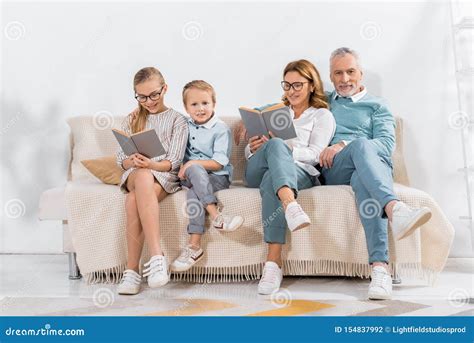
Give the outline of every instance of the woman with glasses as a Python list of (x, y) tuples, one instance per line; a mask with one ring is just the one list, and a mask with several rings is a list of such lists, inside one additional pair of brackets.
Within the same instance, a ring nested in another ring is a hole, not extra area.
[(124, 170), (120, 186), (121, 190), (127, 194), (125, 202), (126, 212), (126, 230), (128, 258), (126, 269), (118, 289), (118, 294), (136, 294), (140, 291), (141, 277), (139, 273), (139, 263), (145, 239), (150, 253), (151, 258), (145, 265), (144, 276), (148, 276), (148, 287), (158, 287), (164, 285), (169, 281), (168, 272), (168, 266), (160, 244), (159, 215), (159, 202), (169, 194), (180, 190), (178, 172), (182, 162), (186, 147), (188, 135), (188, 126), (185, 117), (181, 114), (164, 104), (164, 96), (167, 90), (167, 86), (162, 75), (156, 68), (148, 67), (138, 71), (134, 78), (134, 85), (135, 97), (138, 102), (138, 109), (126, 117), (122, 125), (122, 130), (129, 134), (151, 129), (155, 130), (167, 153), (151, 159), (139, 154), (126, 156), (121, 148), (117, 153), (117, 162)]
[(263, 294), (271, 294), (279, 289), (282, 278), (282, 262), (281, 258), (282, 246), (285, 242), (286, 228), (293, 231), (310, 226), (310, 219), (296, 200), (299, 190), (306, 189), (320, 184), (318, 178), (319, 172), (316, 168), (321, 151), (328, 145), (335, 132), (335, 121), (329, 107), (318, 71), (312, 63), (306, 60), (298, 60), (288, 64), (284, 70), (283, 75), (284, 79), (281, 83), (284, 93), (282, 100), (290, 109), (297, 137), (293, 139), (284, 141), (269, 132), (270, 140), (265, 136), (250, 137), (249, 142), (245, 150), (248, 161), (245, 176), (248, 187), (259, 188), (262, 199), (262, 217), (265, 241), (268, 245), (268, 253), (262, 276), (258, 286), (258, 293)]

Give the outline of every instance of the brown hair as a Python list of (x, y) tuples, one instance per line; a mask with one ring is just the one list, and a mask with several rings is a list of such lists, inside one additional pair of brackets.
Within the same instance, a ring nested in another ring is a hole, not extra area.
[[(153, 77), (157, 77), (159, 81), (162, 85), (165, 85), (165, 81), (160, 71), (153, 67), (146, 67), (141, 69), (135, 74), (133, 82), (133, 86), (135, 91), (137, 85), (146, 81)], [(144, 130), (146, 125), (147, 116), (149, 115), (149, 111), (144, 108), (141, 103), (138, 103), (139, 108), (137, 114), (131, 117), (129, 120), (131, 131), (132, 133), (136, 133)]]
[(186, 106), (186, 96), (187, 92), (191, 89), (197, 89), (209, 92), (211, 95), (212, 100), (215, 105), (216, 101), (216, 96), (214, 88), (208, 83), (206, 81), (200, 80), (194, 80), (190, 82), (189, 82), (183, 87), (182, 96), (184, 105)]
[[(328, 100), (324, 92), (323, 85), (320, 76), (319, 72), (313, 64), (307, 60), (302, 59), (288, 63), (283, 72), (283, 77), (289, 72), (295, 71), (299, 73), (303, 77), (307, 79), (313, 87), (313, 91), (311, 92), (309, 101), (309, 105), (316, 108), (324, 108), (329, 109)], [(282, 100), (286, 106), (289, 106), (290, 104), (288, 100), (284, 94)]]

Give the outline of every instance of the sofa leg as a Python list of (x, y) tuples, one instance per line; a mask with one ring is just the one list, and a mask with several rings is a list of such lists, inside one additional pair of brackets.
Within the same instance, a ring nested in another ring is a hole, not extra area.
[(393, 273), (392, 284), (397, 284), (397, 285), (402, 283), (402, 281), (400, 275), (398, 273), (397, 268), (395, 265), (393, 268)]
[(81, 278), (80, 270), (79, 269), (76, 260), (76, 253), (74, 252), (68, 252), (69, 264), (69, 279), (72, 280), (77, 280)]

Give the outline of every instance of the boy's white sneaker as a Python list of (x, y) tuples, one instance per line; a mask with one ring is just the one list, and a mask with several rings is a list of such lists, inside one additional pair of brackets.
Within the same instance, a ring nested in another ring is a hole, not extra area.
[(311, 224), (310, 218), (308, 216), (303, 210), (299, 204), (295, 200), (287, 205), (285, 213), (285, 216), (289, 230), (293, 232), (294, 231), (307, 227)]
[(372, 268), (371, 277), (371, 282), (369, 286), (368, 294), (368, 298), (374, 300), (386, 300), (391, 299), (392, 295), (392, 279), (390, 273), (384, 267), (380, 266), (376, 266)]
[(193, 249), (191, 245), (187, 245), (182, 251), (180, 255), (171, 265), (171, 270), (179, 272), (188, 270), (203, 257), (204, 253), (200, 247), (198, 250)]
[(219, 213), (216, 218), (212, 221), (212, 227), (217, 230), (223, 232), (229, 232), (237, 230), (243, 223), (245, 219), (241, 216), (234, 216), (224, 215), (221, 213)]
[(430, 209), (426, 207), (418, 208), (412, 208), (406, 205), (404, 202), (399, 201), (393, 206), (393, 211), (391, 225), (392, 231), (395, 239), (400, 240), (410, 235), (419, 227), (427, 222), (431, 217), (431, 213)]
[(154, 288), (162, 286), (168, 283), (169, 279), (167, 261), (164, 255), (156, 255), (151, 257), (149, 261), (143, 265), (146, 267), (143, 272), (144, 272), (143, 276), (148, 276), (147, 281), (150, 288)]
[(117, 290), (118, 294), (127, 295), (134, 295), (139, 293), (142, 279), (142, 277), (137, 273), (133, 270), (129, 269), (126, 269), (123, 273), (123, 275)]
[(279, 290), (281, 284), (282, 278), (282, 271), (280, 267), (276, 263), (271, 261), (267, 261), (264, 266), (263, 273), (258, 285), (258, 293), (261, 294), (267, 295)]

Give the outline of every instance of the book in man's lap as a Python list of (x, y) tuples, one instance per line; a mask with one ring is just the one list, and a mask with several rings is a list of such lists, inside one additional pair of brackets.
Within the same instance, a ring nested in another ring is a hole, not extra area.
[(138, 153), (148, 158), (153, 158), (159, 156), (164, 155), (166, 152), (155, 130), (151, 129), (139, 132), (131, 135), (128, 135), (124, 132), (116, 129), (112, 129), (113, 133), (121, 147), (124, 153), (128, 156), (133, 154)]
[(275, 137), (285, 140), (297, 137), (293, 123), (293, 119), (288, 107), (281, 103), (266, 108), (261, 111), (244, 107), (239, 107), (239, 111), (247, 131), (248, 137), (263, 136), (269, 137), (269, 131), (271, 131)]

